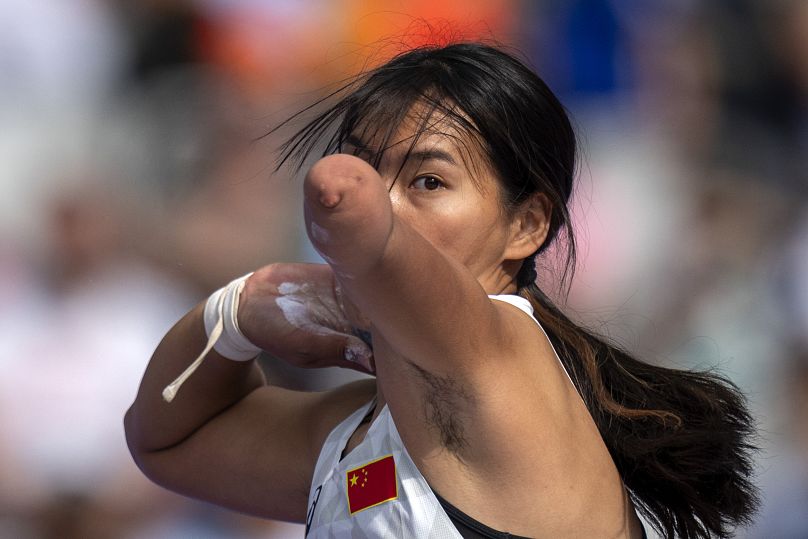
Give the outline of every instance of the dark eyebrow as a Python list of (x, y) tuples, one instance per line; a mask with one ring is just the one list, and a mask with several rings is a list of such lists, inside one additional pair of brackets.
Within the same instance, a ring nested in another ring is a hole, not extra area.
[(455, 158), (447, 151), (439, 149), (431, 149), (427, 150), (423, 150), (413, 151), (408, 154), (407, 159), (422, 162), (430, 160), (438, 160), (443, 161), (451, 165), (457, 165)]
[[(415, 161), (421, 163), (430, 160), (436, 160), (443, 161), (451, 165), (457, 165), (456, 159), (448, 152), (441, 149), (434, 148), (411, 151), (407, 153), (406, 158), (409, 161)], [(349, 135), (344, 141), (345, 144), (352, 146), (360, 153), (366, 153), (373, 156), (377, 155), (375, 150), (367, 145), (354, 135)]]

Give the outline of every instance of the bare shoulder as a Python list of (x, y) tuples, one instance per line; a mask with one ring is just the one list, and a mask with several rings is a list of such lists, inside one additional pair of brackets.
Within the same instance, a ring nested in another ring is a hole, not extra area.
[[(491, 374), (496, 373), (499, 381), (494, 387), (500, 387), (501, 382), (507, 382), (512, 376), (514, 382), (526, 381), (525, 377), (532, 378), (537, 377), (552, 384), (559, 381), (555, 376), (564, 372), (560, 365), (553, 347), (545, 331), (535, 318), (517, 306), (507, 301), (491, 299), (492, 315), (492, 339), (485, 348), (485, 354), (476, 359), (476, 363), (467, 375), (469, 383), (474, 385), (478, 391), (486, 391), (490, 390)], [(527, 301), (519, 296), (517, 301)]]
[[(498, 300), (492, 300), (498, 332), (497, 347), (488, 350), (488, 356), (479, 362), (474, 373), (469, 376), (466, 382), (471, 393), (477, 396), (471, 411), (475, 418), (475, 423), (486, 429), (478, 434), (488, 441), (495, 432), (497, 437), (506, 436), (516, 437), (532, 429), (539, 440), (551, 433), (562, 418), (587, 414), (585, 408), (546, 332), (534, 317), (513, 304)], [(481, 417), (489, 419), (480, 422)]]
[[(586, 407), (564, 370), (541, 326), (526, 312), (506, 302), (492, 300), (495, 340), (490, 346), (480, 349), (479, 356), (470, 360), (471, 367), (455, 372), (428, 372), (413, 366), (409, 394), (398, 393), (388, 400), (408, 452), (434, 489), (464, 511), (494, 528), (516, 530), (529, 521), (538, 529), (539, 523), (549, 523), (547, 515), (538, 510), (533, 495), (537, 492), (546, 493), (548, 501), (540, 507), (561, 520), (581, 514), (585, 505), (604, 493), (619, 492), (614, 466)], [(407, 407), (392, 399), (403, 396), (420, 405)], [(521, 515), (515, 521), (502, 515)], [(524, 535), (536, 535), (527, 530)]]
[[(412, 452), (429, 454), (436, 444), (448, 450), (445, 455), (461, 459), (468, 465), (478, 462), (486, 467), (503, 456), (501, 440), (521, 438), (530, 431), (536, 431), (541, 437), (551, 423), (573, 412), (580, 413), (579, 398), (556, 356), (551, 343), (538, 323), (522, 309), (503, 301), (491, 300), (489, 339), (479, 342), (474, 353), (468, 355), (460, 368), (425, 369), (403, 354), (397, 363), (401, 366), (382, 381), (382, 388), (405, 438), (418, 447)], [(387, 383), (387, 378), (396, 378), (396, 383)]]

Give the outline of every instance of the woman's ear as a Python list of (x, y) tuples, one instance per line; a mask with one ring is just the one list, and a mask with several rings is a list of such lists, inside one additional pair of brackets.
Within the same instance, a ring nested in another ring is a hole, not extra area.
[(512, 231), (510, 243), (505, 253), (506, 259), (521, 260), (535, 253), (545, 242), (549, 229), (552, 212), (552, 206), (547, 196), (542, 193), (536, 193), (527, 200), (523, 202), (516, 212), (512, 225)]

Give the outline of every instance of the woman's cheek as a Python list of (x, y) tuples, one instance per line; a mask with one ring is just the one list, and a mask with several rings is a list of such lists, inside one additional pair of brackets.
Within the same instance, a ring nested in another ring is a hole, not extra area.
[(452, 192), (441, 195), (414, 195), (406, 197), (394, 191), (391, 194), (392, 209), (397, 218), (406, 223), (426, 239), (445, 256), (465, 264), (466, 259), (472, 255), (475, 244), (481, 232), (480, 220), (487, 212), (480, 212), (478, 203)]

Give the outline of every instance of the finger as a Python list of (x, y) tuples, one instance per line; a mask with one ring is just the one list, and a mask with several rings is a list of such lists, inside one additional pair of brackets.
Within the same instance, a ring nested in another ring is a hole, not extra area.
[(345, 339), (345, 344), (343, 358), (350, 363), (360, 365), (368, 372), (374, 372), (373, 363), (373, 354), (372, 350), (366, 342), (361, 339), (354, 336), (347, 336)]
[(356, 370), (367, 373), (374, 374), (371, 348), (360, 339), (355, 336), (320, 327), (317, 331), (307, 332), (303, 341), (298, 349), (299, 365), (309, 368), (317, 368), (334, 366)]

